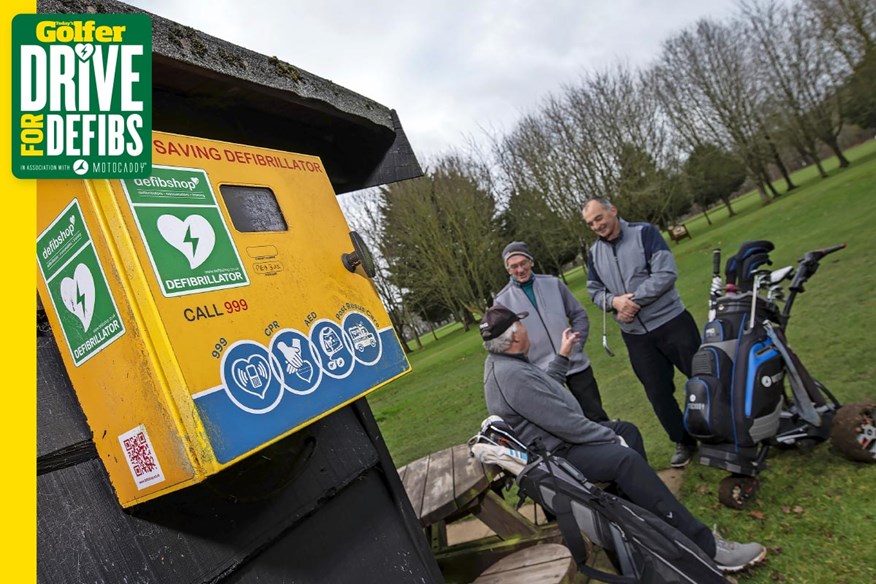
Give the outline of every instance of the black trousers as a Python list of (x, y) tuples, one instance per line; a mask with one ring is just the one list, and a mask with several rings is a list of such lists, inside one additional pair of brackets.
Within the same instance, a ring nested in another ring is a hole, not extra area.
[(593, 373), (592, 367), (586, 368), (588, 369), (566, 376), (566, 384), (580, 405), (585, 416), (592, 421), (599, 422), (608, 421), (609, 417), (603, 408), (598, 386)]
[(656, 329), (642, 335), (623, 333), (622, 335), (628, 350), (630, 362), (636, 375), (644, 387), (647, 396), (657, 417), (672, 442), (696, 445), (696, 440), (688, 434), (684, 427), (682, 413), (674, 396), (675, 388), (673, 380), (676, 367), (689, 379), (692, 369), (692, 360), (701, 343), (698, 328), (691, 314), (686, 310), (678, 316)]
[(565, 458), (576, 467), (591, 481), (614, 482), (627, 499), (640, 506), (651, 511), (679, 530), (694, 542), (710, 557), (714, 557), (716, 549), (714, 537), (710, 530), (690, 513), (675, 497), (650, 466), (647, 460), (641, 435), (635, 425), (620, 420), (601, 423), (625, 439), (629, 447), (618, 444), (565, 444), (554, 452)]

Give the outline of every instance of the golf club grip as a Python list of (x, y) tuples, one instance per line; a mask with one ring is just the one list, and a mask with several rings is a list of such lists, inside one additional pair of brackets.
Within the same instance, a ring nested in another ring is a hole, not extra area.
[(720, 247), (713, 250), (713, 275), (720, 275), (721, 251)]

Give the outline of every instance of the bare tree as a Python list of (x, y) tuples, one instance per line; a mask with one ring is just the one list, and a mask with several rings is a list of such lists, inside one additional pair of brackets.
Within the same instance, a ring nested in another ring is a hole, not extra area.
[(864, 57), (864, 55), (876, 50), (876, 4), (871, 0), (802, 0), (818, 24), (822, 38), (830, 42), (845, 60), (849, 69), (854, 69)]
[(387, 186), (381, 189), (382, 198), (380, 212), (390, 281), (413, 299), (420, 309), (428, 311), (426, 304), (437, 303), (449, 310), (467, 329), (472, 320), (472, 313), (485, 311), (491, 292), (496, 290), (504, 277), (498, 259), (501, 251), (494, 198), (488, 170), (482, 163), (452, 153), (440, 159), (426, 177)]
[(679, 152), (676, 147), (671, 124), (654, 95), (648, 89), (640, 73), (622, 64), (606, 71), (586, 75), (578, 85), (564, 87), (563, 100), (552, 103), (547, 116), (560, 139), (557, 146), (570, 160), (574, 157), (579, 168), (581, 198), (576, 201), (576, 215), (580, 214), (582, 199), (593, 195), (610, 196), (618, 202), (627, 217), (645, 220), (665, 227), (690, 206), (678, 182)]
[(798, 7), (790, 7), (773, 0), (752, 0), (740, 6), (747, 23), (747, 31), (758, 50), (754, 51), (755, 61), (763, 77), (763, 83), (775, 105), (774, 110), (781, 121), (791, 144), (811, 162), (816, 164), (822, 176), (826, 176), (817, 152), (817, 139), (828, 146), (838, 158), (841, 168), (849, 164), (838, 144), (838, 136), (842, 127), (841, 104), (839, 87), (845, 70), (832, 47), (819, 36), (818, 23), (813, 14)]
[(712, 143), (732, 150), (744, 163), (749, 177), (757, 187), (763, 203), (769, 203), (768, 189), (773, 196), (779, 195), (772, 186), (769, 176), (768, 165), (778, 159), (767, 138), (765, 118), (766, 100), (765, 94), (753, 72), (745, 38), (740, 33), (737, 27), (704, 19), (664, 43), (659, 61), (649, 76), (655, 92), (677, 131), (692, 148), (703, 143)]
[(381, 217), (379, 212), (380, 196), (376, 188), (343, 195), (341, 205), (350, 227), (361, 235), (372, 253), (377, 273), (372, 280), (375, 289), (386, 309), (397, 336), (401, 340), (406, 351), (410, 350), (406, 342), (405, 327), (409, 330), (418, 348), (422, 347), (418, 332), (412, 321), (412, 316), (406, 305), (402, 292), (389, 280)]
[(538, 115), (526, 115), (510, 134), (494, 144), (494, 153), (501, 172), (502, 186), (507, 198), (506, 207), (502, 214), (503, 231), (507, 238), (527, 241), (536, 256), (541, 271), (558, 272), (561, 265), (576, 256), (580, 229), (580, 198), (575, 190), (574, 167), (570, 166), (561, 154), (557, 135), (552, 133), (544, 116)]

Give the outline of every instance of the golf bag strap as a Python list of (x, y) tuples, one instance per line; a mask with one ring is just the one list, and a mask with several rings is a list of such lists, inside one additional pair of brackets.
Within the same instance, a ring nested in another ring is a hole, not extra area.
[(570, 551), (580, 571), (591, 578), (611, 584), (634, 584), (636, 579), (629, 576), (620, 576), (598, 570), (586, 564), (588, 558), (587, 549), (579, 527), (574, 517), (571, 507), (571, 498), (562, 491), (552, 468), (552, 462), (550, 456), (543, 450), (546, 465), (554, 485), (555, 494), (553, 500), (553, 510), (565, 544)]
[[(812, 399), (813, 393), (817, 392), (811, 377), (796, 354), (792, 353), (779, 329), (774, 328), (768, 321), (764, 325), (768, 337), (772, 340), (785, 363), (790, 379), (791, 390), (801, 417), (807, 422), (816, 427), (821, 427), (822, 422), (820, 414), (816, 411)], [(820, 401), (824, 403), (823, 397)]]
[(587, 565), (588, 555), (586, 545), (571, 510), (570, 499), (567, 495), (557, 492), (553, 500), (554, 511), (565, 545), (570, 551), (580, 571), (591, 578), (611, 584), (632, 584), (636, 582), (636, 578), (607, 573)]
[(816, 385), (814, 380), (798, 356), (788, 343), (784, 330), (776, 327), (771, 327), (773, 331), (781, 342), (779, 345), (780, 349), (787, 352), (787, 357), (793, 364), (801, 381), (802, 381), (808, 395), (814, 405), (819, 407), (827, 404), (825, 396), (821, 394)]

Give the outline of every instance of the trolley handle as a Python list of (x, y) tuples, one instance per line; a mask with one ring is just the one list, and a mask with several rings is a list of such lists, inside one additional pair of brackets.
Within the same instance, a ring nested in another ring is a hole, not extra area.
[(795, 276), (789, 288), (792, 292), (799, 293), (804, 291), (803, 285), (816, 271), (819, 265), (819, 261), (827, 255), (846, 248), (848, 244), (845, 243), (821, 249), (809, 251), (803, 257), (798, 260), (799, 267)]
[(817, 263), (819, 261), (825, 256), (845, 248), (848, 246), (845, 242), (834, 246), (807, 252), (802, 258), (798, 259), (798, 263), (805, 264)]

